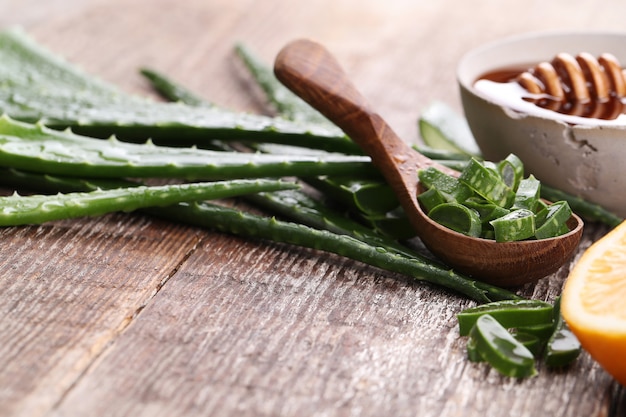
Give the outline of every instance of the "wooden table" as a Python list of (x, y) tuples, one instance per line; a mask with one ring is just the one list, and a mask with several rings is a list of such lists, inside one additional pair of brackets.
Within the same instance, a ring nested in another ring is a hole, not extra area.
[[(478, 416), (607, 416), (610, 403), (620, 403), (622, 389), (584, 353), (570, 370), (553, 373), (542, 367), (537, 378), (520, 381), (503, 378), (483, 365), (468, 363), (454, 315), (472, 303), (463, 297), (327, 253), (263, 241), (244, 239), (133, 214), (115, 214), (98, 218), (0, 230), (0, 416)], [(431, 100), (443, 100), (460, 111), (454, 68), (464, 52), (484, 42), (525, 31), (570, 28), (622, 29), (626, 3), (619, 1), (518, 1), (320, 0), (301, 2), (290, 0), (0, 0), (0, 25), (22, 25), (37, 41), (92, 73), (132, 93), (151, 94), (147, 84), (136, 72), (143, 65), (165, 72), (218, 104), (242, 111), (267, 112), (267, 107), (233, 55), (233, 45), (240, 40), (269, 63), (283, 44), (296, 37), (308, 36), (326, 44), (337, 56), (363, 92), (407, 141), (418, 141), (416, 118)], [(526, 295), (552, 301), (559, 292), (571, 265), (521, 292)], [(580, 251), (607, 231), (603, 226), (587, 225)]]

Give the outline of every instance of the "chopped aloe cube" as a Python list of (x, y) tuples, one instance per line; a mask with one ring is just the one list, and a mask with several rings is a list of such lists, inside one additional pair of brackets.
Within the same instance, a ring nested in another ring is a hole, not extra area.
[(482, 229), (481, 221), (477, 212), (459, 203), (445, 203), (437, 206), (427, 214), (428, 216), (435, 221), (457, 232), (474, 237), (479, 237)]
[(456, 178), (444, 173), (437, 169), (432, 167), (431, 167), (418, 171), (419, 180), (427, 189), (436, 189), (445, 196), (448, 202), (461, 202), (467, 199), (473, 194), (472, 190), (462, 183)]
[(558, 232), (557, 235), (558, 236), (568, 233), (570, 230), (567, 224), (561, 224)]
[(527, 239), (535, 235), (535, 214), (529, 210), (523, 209), (518, 210), (515, 210), (504, 216), (490, 222), (494, 229), (495, 235), (495, 241), (500, 242), (517, 241)]
[(461, 174), (458, 181), (464, 184), (489, 201), (497, 205), (504, 207), (509, 207), (512, 205), (515, 195), (513, 191), (506, 185), (497, 172), (487, 167), (482, 163), (473, 158), (468, 163), (466, 167)]
[(535, 363), (533, 354), (522, 344), (518, 341), (494, 318), (488, 314), (480, 317), (471, 331), (471, 337), (476, 340), (477, 349), (481, 356), (494, 368), (503, 375), (511, 377), (516, 377), (520, 378), (536, 375)]
[(564, 230), (566, 232), (570, 229), (562, 229), (563, 227), (572, 214), (569, 204), (565, 201), (560, 201), (548, 206), (537, 214), (537, 222), (538, 226), (535, 232), (535, 237), (538, 239), (543, 239), (558, 236), (562, 234)]
[(483, 224), (487, 223), (493, 220), (508, 214), (510, 210), (499, 206), (482, 199), (469, 199), (464, 202), (464, 205), (477, 211)]
[(520, 181), (515, 195), (515, 199), (513, 204), (513, 208), (520, 209), (526, 209), (535, 212), (539, 201), (540, 201), (540, 196), (541, 184), (532, 174), (529, 177)]
[(520, 158), (513, 154), (509, 154), (507, 157), (498, 164), (498, 170), (504, 182), (513, 190), (517, 189), (524, 175), (524, 167), (522, 162)]
[(478, 212), (482, 226), (481, 238), (495, 240), (495, 233), (493, 227), (490, 223), (490, 221), (508, 214), (510, 210), (496, 205), (481, 198), (471, 198), (462, 203), (466, 206)]
[(540, 200), (537, 201), (537, 205), (535, 209), (535, 213), (538, 213), (549, 206), (549, 204), (545, 202), (546, 201), (540, 199)]
[(420, 194), (417, 198), (420, 203), (423, 207), (427, 214), (429, 212), (437, 206), (446, 203), (446, 199), (441, 192), (434, 188), (431, 188), (426, 191)]

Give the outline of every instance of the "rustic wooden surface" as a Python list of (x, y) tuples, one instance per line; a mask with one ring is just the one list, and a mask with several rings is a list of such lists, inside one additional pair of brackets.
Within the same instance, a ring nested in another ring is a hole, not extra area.
[[(539, 377), (522, 381), (510, 380), (465, 359), (464, 341), (459, 338), (454, 315), (472, 302), (453, 294), (326, 253), (231, 236), (173, 224), (138, 215), (114, 214), (102, 218), (60, 222), (37, 227), (6, 228), (0, 231), (0, 416), (548, 416), (607, 416), (610, 403), (623, 396), (621, 389), (586, 354), (568, 371), (551, 372), (541, 367)], [(92, 73), (136, 94), (151, 94), (136, 68), (148, 65), (172, 75), (216, 103), (243, 111), (267, 112), (267, 108), (233, 56), (233, 44), (241, 40), (269, 63), (283, 44), (296, 37), (308, 36), (326, 44), (338, 57), (363, 92), (408, 141), (418, 140), (415, 122), (421, 109), (434, 99), (444, 100), (460, 110), (454, 71), (463, 52), (488, 40), (525, 31), (570, 28), (623, 29), (626, 3), (618, 1), (519, 1), (321, 0), (302, 2), (287, 0), (0, 0), (0, 26), (21, 25), (39, 42)], [(559, 293), (570, 264), (523, 293), (551, 301)], [(588, 225), (580, 250), (605, 233), (606, 228)]]

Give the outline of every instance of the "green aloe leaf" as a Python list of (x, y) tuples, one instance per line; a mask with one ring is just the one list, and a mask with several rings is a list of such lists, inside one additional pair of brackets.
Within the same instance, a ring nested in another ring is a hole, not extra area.
[(67, 131), (62, 132), (50, 129), (40, 124), (29, 124), (16, 121), (3, 115), (0, 119), (0, 166), (47, 174), (89, 178), (112, 178), (139, 177), (199, 179), (221, 179), (321, 175), (340, 175), (355, 174), (376, 175), (376, 171), (369, 161), (369, 157), (334, 154), (320, 156), (306, 155), (282, 155), (202, 150), (204, 149), (158, 146), (151, 143), (140, 144), (121, 142), (113, 137), (104, 140), (80, 136)]
[(85, 73), (39, 45), (19, 29), (14, 28), (0, 33), (0, 113), (4, 113), (17, 120), (28, 122), (40, 121), (48, 127), (59, 128), (71, 127), (75, 132), (104, 138), (114, 134), (123, 140), (141, 141), (150, 138), (157, 143), (184, 145), (195, 144), (201, 145), (204, 140), (225, 139), (291, 143), (296, 135), (299, 139), (317, 138), (316, 142), (346, 142), (345, 135), (335, 126), (289, 121), (284, 119), (234, 112), (215, 107), (193, 106), (182, 103), (165, 103), (127, 94), (114, 86)]

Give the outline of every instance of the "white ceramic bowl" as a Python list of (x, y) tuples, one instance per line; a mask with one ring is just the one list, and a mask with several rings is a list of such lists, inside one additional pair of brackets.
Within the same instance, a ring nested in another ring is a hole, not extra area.
[(465, 116), (485, 158), (497, 162), (513, 152), (524, 161), (526, 175), (533, 174), (544, 183), (601, 205), (619, 215), (626, 217), (626, 121), (609, 121), (561, 115), (528, 103), (525, 107), (503, 102), (486, 93), (475, 88), (474, 82), (487, 72), (513, 66), (530, 67), (542, 61), (549, 61), (561, 51), (574, 55), (585, 51), (596, 57), (605, 52), (611, 53), (626, 67), (626, 33), (602, 32), (546, 32), (534, 33), (506, 39), (485, 45), (469, 52), (461, 60), (457, 73)]

